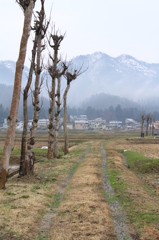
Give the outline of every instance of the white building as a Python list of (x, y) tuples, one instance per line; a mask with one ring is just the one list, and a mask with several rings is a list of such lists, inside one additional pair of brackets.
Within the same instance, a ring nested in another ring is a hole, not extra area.
[(109, 128), (121, 128), (122, 124), (122, 122), (120, 121), (109, 121)]
[(74, 125), (75, 123), (75, 129), (84, 129), (82, 130), (88, 129), (88, 121), (86, 120), (75, 120)]
[(106, 129), (106, 120), (102, 120), (102, 118), (96, 118), (98, 119), (90, 120), (88, 121), (89, 125), (89, 129), (104, 129), (102, 130)]

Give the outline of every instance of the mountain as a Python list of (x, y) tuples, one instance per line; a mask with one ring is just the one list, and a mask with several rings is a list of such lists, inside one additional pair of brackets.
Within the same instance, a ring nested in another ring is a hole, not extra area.
[(89, 98), (84, 101), (81, 105), (82, 108), (85, 109), (90, 106), (91, 107), (97, 110), (98, 109), (104, 110), (109, 108), (110, 106), (115, 107), (118, 105), (119, 105), (123, 108), (129, 108), (131, 107), (140, 109), (141, 107), (140, 105), (135, 102), (130, 100), (126, 98), (121, 97), (108, 94), (102, 93), (98, 93), (100, 94), (93, 95)]
[(136, 101), (140, 100), (144, 100), (151, 97), (158, 96), (159, 90), (159, 64), (150, 64), (136, 59), (128, 55), (122, 55), (116, 58), (111, 57), (106, 54), (99, 52), (90, 55), (80, 56), (77, 57), (72, 60), (73, 64), (80, 67), (83, 63), (83, 70), (88, 67), (88, 70), (79, 76), (77, 80), (71, 84), (70, 93), (70, 98), (72, 98), (74, 103), (79, 100), (81, 101), (93, 95), (104, 92), (105, 93), (125, 97)]
[[(16, 66), (16, 63), (12, 61), (0, 61), (0, 84), (11, 85), (15, 84), (14, 83), (14, 79)], [(29, 71), (29, 69), (25, 66), (24, 66), (22, 78), (22, 83), (23, 87), (26, 82)]]
[[(131, 56), (127, 55), (122, 55), (118, 57), (114, 58), (104, 53), (100, 52), (96, 52), (89, 55), (84, 55), (78, 56), (72, 59), (73, 66), (77, 67), (79, 69), (82, 65), (82, 71), (84, 71), (76, 80), (72, 82), (68, 95), (68, 102), (70, 106), (75, 106), (79, 105), (84, 101), (92, 96), (100, 93), (104, 93), (108, 94), (127, 98), (134, 101), (146, 102), (153, 98), (158, 102), (159, 84), (159, 64), (152, 63), (152, 64), (140, 61)], [(13, 85), (14, 81), (15, 63), (11, 61), (0, 61), (0, 83), (8, 85)], [(22, 86), (24, 86), (28, 72), (28, 68), (24, 66), (23, 79)], [(62, 91), (64, 92), (66, 85), (66, 80), (62, 78)], [(44, 92), (44, 96), (48, 96), (46, 90)]]

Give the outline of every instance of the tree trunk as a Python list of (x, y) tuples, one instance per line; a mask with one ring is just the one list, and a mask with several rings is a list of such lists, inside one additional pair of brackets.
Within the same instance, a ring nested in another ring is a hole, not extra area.
[(56, 78), (55, 75), (57, 74), (55, 74), (57, 66), (58, 58), (58, 48), (56, 49), (54, 49), (54, 56), (53, 67), (52, 67), (53, 69), (51, 70), (52, 74), (52, 89), (50, 95), (50, 107), (49, 112), (50, 116), (48, 130), (49, 128), (48, 144), (47, 159), (51, 159), (53, 156), (53, 151), (54, 135), (54, 117), (55, 101), (55, 82)]
[(32, 127), (30, 131), (30, 137), (27, 143), (27, 173), (33, 173), (34, 169), (34, 159), (33, 146), (35, 143), (35, 136), (38, 122), (39, 118), (39, 109), (40, 111), (39, 104), (39, 95), (40, 89), (39, 84), (41, 69), (40, 71), (40, 66), (41, 48), (41, 38), (38, 39), (37, 54), (37, 60), (36, 75), (35, 84), (33, 106), (34, 104), (34, 114), (33, 118)]
[(148, 136), (148, 133), (149, 121), (147, 121), (146, 130), (146, 136)]
[(63, 100), (64, 114), (63, 126), (64, 130), (64, 153), (65, 155), (68, 154), (69, 150), (68, 151), (69, 147), (68, 137), (67, 128), (67, 94), (69, 90), (70, 86), (70, 83), (68, 83), (63, 96)]
[(154, 127), (155, 129), (154, 124), (153, 122), (152, 129), (152, 136), (154, 136)]
[(15, 77), (14, 82), (14, 86), (12, 100), (10, 111), (10, 114), (8, 118), (8, 126), (6, 138), (5, 143), (2, 154), (1, 161), (1, 165), (2, 167), (0, 175), (0, 188), (5, 188), (5, 185), (7, 173), (9, 165), (9, 160), (15, 136), (16, 123), (19, 105), (20, 96), (21, 88), (22, 70), (23, 72), (24, 63), (26, 54), (27, 44), (30, 33), (30, 28), (32, 16), (32, 14), (34, 6), (34, 2), (35, 1), (31, 0), (29, 5), (25, 12), (24, 24), (20, 47), (19, 56), (16, 65)]
[(53, 156), (53, 150), (54, 134), (54, 124), (53, 126), (54, 122), (53, 124), (54, 119), (54, 115), (55, 101), (55, 78), (53, 78), (52, 81), (52, 88), (50, 102), (50, 108), (49, 110), (50, 114), (49, 125), (48, 127), (49, 131), (48, 144), (47, 159), (51, 159)]
[(141, 136), (142, 138), (144, 134), (143, 133), (143, 128), (144, 122), (144, 118), (145, 117), (141, 116)]
[(57, 107), (56, 118), (55, 135), (54, 142), (54, 157), (56, 157), (57, 159), (58, 155), (58, 140), (59, 130), (60, 114), (60, 104), (61, 106), (60, 101), (60, 95), (61, 81), (61, 77), (58, 77), (58, 81), (57, 94), (57, 99), (56, 103)]
[(32, 80), (33, 70), (34, 72), (35, 60), (36, 52), (38, 37), (36, 34), (35, 36), (32, 53), (32, 57), (29, 74), (28, 81), (25, 88), (23, 92), (23, 116), (24, 122), (22, 135), (21, 148), (21, 153), (20, 164), (19, 175), (23, 176), (24, 175), (26, 174), (26, 163), (25, 159), (26, 153), (26, 138), (27, 134), (28, 120), (27, 101), (28, 97), (28, 92), (30, 88)]

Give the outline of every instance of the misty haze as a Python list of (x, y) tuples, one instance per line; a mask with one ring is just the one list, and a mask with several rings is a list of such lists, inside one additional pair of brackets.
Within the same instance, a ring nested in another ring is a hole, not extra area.
[[(136, 59), (131, 56), (127, 55), (122, 55), (116, 58), (113, 58), (105, 53), (97, 52), (90, 55), (84, 55), (78, 56), (72, 59), (72, 63), (76, 66), (83, 66), (83, 70), (86, 69), (88, 70), (79, 77), (77, 82), (73, 82), (68, 96), (68, 105), (72, 107), (87, 106), (88, 104), (92, 107), (91, 98), (94, 95), (104, 93), (108, 95), (118, 96), (119, 97), (128, 99), (127, 105), (130, 106), (140, 105), (143, 106), (153, 106), (153, 110), (158, 108), (158, 103), (159, 81), (158, 83), (159, 75), (159, 64), (150, 64)], [(11, 61), (0, 61), (0, 84), (4, 84), (8, 86), (12, 86), (14, 81), (15, 66), (15, 62)], [(29, 69), (25, 66), (23, 73), (23, 78), (22, 85), (24, 88), (28, 74)], [(9, 101), (1, 94), (0, 98), (0, 102), (6, 106)], [(48, 95), (45, 86), (43, 89), (43, 95), (48, 99)], [(99, 105), (97, 101), (94, 105), (95, 108), (104, 108), (104, 106)], [(116, 99), (116, 105), (119, 104), (123, 107), (127, 107), (118, 99), (118, 103)], [(112, 105), (112, 101), (107, 101), (105, 107), (108, 107)], [(62, 83), (62, 91), (65, 87), (65, 81), (63, 78)], [(5, 85), (3, 89), (6, 89)]]

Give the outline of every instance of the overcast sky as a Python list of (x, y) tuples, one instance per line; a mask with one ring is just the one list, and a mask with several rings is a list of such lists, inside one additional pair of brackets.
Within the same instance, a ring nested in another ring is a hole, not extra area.
[[(62, 33), (66, 32), (66, 37), (62, 44), (61, 49), (62, 53), (67, 54), (67, 59), (80, 55), (90, 54), (99, 51), (103, 52), (113, 57), (116, 57), (122, 54), (128, 54), (138, 59), (151, 63), (159, 63), (159, 0), (45, 0), (46, 14), (49, 16), (52, 5), (52, 20), (61, 31)], [(1, 0), (0, 17), (0, 60), (11, 60), (16, 61), (18, 57), (19, 47), (22, 31), (24, 16), (23, 18), (23, 13), (15, 0)], [(31, 41), (30, 41), (27, 52), (26, 63), (29, 67), (29, 60), (31, 49)], [(40, 8), (39, 0), (37, 0), (36, 9)]]

